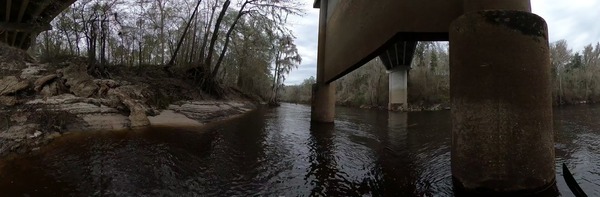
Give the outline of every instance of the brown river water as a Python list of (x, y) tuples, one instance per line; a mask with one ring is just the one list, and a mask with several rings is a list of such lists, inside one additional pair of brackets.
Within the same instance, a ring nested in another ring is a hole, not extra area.
[[(451, 123), (449, 111), (400, 113), (374, 110), (366, 110), (338, 107), (336, 123), (331, 126), (310, 124), (310, 106), (285, 104), (278, 108), (258, 110), (236, 119), (199, 129), (158, 127), (145, 130), (73, 134), (61, 138), (31, 154), (0, 161), (0, 196), (254, 196), (454, 196), (450, 168)], [(561, 196), (573, 196), (563, 180), (561, 166), (563, 162), (567, 164), (578, 182), (589, 196), (600, 196), (600, 106), (573, 106), (555, 109), (555, 124), (557, 185)]]

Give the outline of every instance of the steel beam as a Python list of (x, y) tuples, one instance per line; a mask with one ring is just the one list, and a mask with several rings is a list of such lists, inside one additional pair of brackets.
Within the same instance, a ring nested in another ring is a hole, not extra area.
[(11, 9), (12, 5), (12, 0), (7, 0), (6, 4), (5, 17), (5, 22), (10, 22)]
[(47, 31), (52, 29), (50, 22), (59, 14), (76, 1), (77, 0), (41, 0), (37, 1), (25, 0), (19, 1), (7, 0), (1, 4), (0, 10), (5, 11), (5, 13), (0, 15), (4, 16), (4, 20), (0, 21), (0, 30), (2, 30), (0, 39), (10, 45), (25, 49), (29, 47), (29, 42), (37, 36), (40, 32)]
[(44, 31), (51, 30), (52, 26), (49, 24), (39, 24), (19, 23), (12, 23), (0, 22), (0, 29), (2, 29), (11, 32), (31, 32)]
[(42, 14), (44, 10), (46, 10), (49, 5), (50, 5), (53, 0), (42, 0), (44, 1), (34, 3), (38, 5), (34, 11), (30, 13), (31, 17), (32, 17), (32, 21), (34, 21)]
[[(18, 15), (17, 20), (16, 22), (18, 23), (22, 22), (26, 9), (27, 11), (27, 7), (29, 4), (29, 0), (23, 0), (21, 3), (21, 4)], [(16, 44), (17, 40), (17, 35), (22, 33), (16, 32), (12, 35), (14, 36), (11, 39), (11, 45), (13, 46)]]
[[(327, 24), (326, 66), (324, 75), (325, 81), (330, 82), (357, 68), (366, 62), (380, 54), (386, 48), (382, 47), (395, 38), (408, 41), (417, 40), (446, 41), (450, 22), (463, 13), (462, 0), (431, 0), (427, 1), (417, 0), (387, 0), (374, 2), (366, 0), (353, 0), (351, 1), (340, 1)], [(398, 35), (407, 38), (397, 38)]]
[(22, 20), (26, 10), (27, 10), (28, 5), (30, 0), (22, 0), (21, 6), (18, 14), (18, 18), (17, 22), (20, 22)]

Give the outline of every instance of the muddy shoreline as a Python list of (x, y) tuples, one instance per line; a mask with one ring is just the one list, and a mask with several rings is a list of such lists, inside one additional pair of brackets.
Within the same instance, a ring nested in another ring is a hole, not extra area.
[[(247, 101), (187, 101), (182, 105), (173, 105), (167, 109), (163, 110), (155, 116), (148, 116), (151, 124), (143, 127), (131, 128), (126, 126), (128, 121), (126, 116), (116, 114), (111, 117), (103, 116), (91, 116), (92, 119), (104, 120), (102, 128), (98, 127), (95, 128), (87, 127), (87, 130), (68, 130), (63, 132), (51, 131), (35, 130), (33, 126), (24, 126), (7, 131), (0, 132), (0, 158), (8, 156), (12, 154), (27, 154), (33, 151), (37, 151), (41, 147), (50, 143), (54, 140), (63, 136), (75, 133), (89, 133), (109, 131), (117, 131), (128, 130), (132, 131), (152, 127), (174, 127), (197, 128), (202, 128), (209, 124), (219, 124), (219, 122), (234, 118), (252, 111), (256, 109), (256, 105)], [(184, 110), (177, 109), (187, 105), (201, 106), (195, 109), (191, 107)]]

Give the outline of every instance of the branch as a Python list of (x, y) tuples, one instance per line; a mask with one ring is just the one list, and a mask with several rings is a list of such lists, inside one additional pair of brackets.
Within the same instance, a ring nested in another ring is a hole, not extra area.
[(212, 75), (214, 78), (217, 74), (221, 64), (224, 58), (225, 54), (227, 50), (231, 35), (236, 25), (241, 17), (248, 12), (244, 10), (249, 1), (247, 0), (242, 6), (239, 11), (237, 16), (233, 22), (233, 23), (228, 31), (226, 35), (226, 38), (223, 49), (222, 50), (216, 65), (212, 73)]
[(179, 40), (176, 48), (173, 55), (170, 60), (168, 64), (163, 68), (166, 69), (167, 69), (174, 65), (175, 61), (181, 46), (183, 42), (191, 24), (193, 19), (194, 19), (198, 11), (198, 9), (202, 1), (203, 0), (198, 0), (198, 2), (192, 14), (187, 23), (183, 33)]
[(218, 37), (219, 28), (225, 14), (229, 6), (231, 1), (230, 0), (226, 0), (220, 13), (218, 18), (217, 19), (211, 40), (211, 42), (209, 46), (209, 49), (208, 54), (205, 60), (205, 65), (207, 69), (207, 72), (210, 72), (210, 70), (212, 62), (212, 57), (214, 50), (215, 45)]

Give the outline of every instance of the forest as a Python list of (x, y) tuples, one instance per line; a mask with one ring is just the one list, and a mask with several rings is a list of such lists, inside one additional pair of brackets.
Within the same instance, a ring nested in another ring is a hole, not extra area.
[[(600, 43), (587, 45), (580, 51), (576, 51), (570, 48), (566, 40), (560, 40), (550, 44), (550, 49), (553, 101), (554, 105), (589, 103), (595, 103), (600, 102)], [(433, 105), (440, 105), (448, 106), (450, 101), (449, 92), (449, 65), (448, 46), (447, 42), (420, 42), (417, 47), (409, 74), (408, 89), (409, 105), (419, 108), (426, 108)], [(385, 68), (378, 58), (377, 58), (338, 80), (336, 92), (337, 96), (337, 104), (341, 105), (370, 108), (387, 108), (388, 100), (388, 77)], [(310, 103), (311, 84), (316, 80), (312, 77), (297, 85), (286, 86), (282, 97), (286, 102), (301, 103)]]
[(42, 62), (57, 62), (74, 57), (84, 57), (88, 63), (88, 71), (96, 77), (108, 78), (118, 70), (125, 69), (142, 72), (159, 68), (172, 77), (179, 78), (183, 76), (190, 79), (205, 92), (218, 96), (223, 95), (223, 87), (232, 87), (253, 95), (263, 100), (276, 100), (275, 94), (285, 81), (285, 76), (300, 64), (302, 60), (294, 43), (295, 37), (286, 25), (288, 17), (292, 15), (303, 15), (301, 4), (294, 0), (241, 0), (237, 1), (225, 0), (78, 0), (68, 9), (59, 15), (53, 22), (53, 30), (41, 33), (34, 46), (28, 51)]

